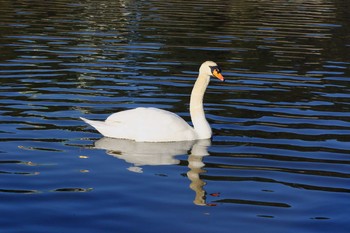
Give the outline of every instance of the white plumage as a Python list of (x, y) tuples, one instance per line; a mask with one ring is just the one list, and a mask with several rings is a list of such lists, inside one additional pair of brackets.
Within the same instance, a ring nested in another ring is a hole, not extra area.
[(198, 77), (191, 94), (190, 107), (190, 111), (192, 122), (195, 127), (192, 127), (184, 120), (180, 116), (168, 111), (156, 108), (139, 108), (118, 112), (111, 115), (104, 121), (96, 121), (80, 118), (93, 127), (106, 137), (135, 140), (141, 142), (160, 142), (183, 141), (202, 139), (207, 139), (211, 137), (211, 129), (205, 117), (203, 106), (203, 99), (204, 93), (209, 82), (210, 76), (214, 76), (223, 81), (224, 79), (217, 64), (208, 60), (202, 64), (200, 68)]
[(82, 118), (85, 122), (91, 125), (103, 135), (107, 137), (125, 139), (129, 139), (142, 142), (150, 141), (155, 142), (178, 141), (196, 140), (196, 135), (194, 129), (190, 126), (179, 116), (171, 112), (165, 110), (154, 108), (145, 108), (141, 107), (135, 109), (127, 110), (115, 113), (111, 115), (104, 121), (94, 121)]

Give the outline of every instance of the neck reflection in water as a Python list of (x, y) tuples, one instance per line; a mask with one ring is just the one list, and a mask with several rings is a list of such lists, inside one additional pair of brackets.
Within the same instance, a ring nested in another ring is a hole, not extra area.
[(117, 139), (105, 137), (95, 142), (95, 148), (106, 150), (106, 153), (114, 157), (124, 160), (133, 165), (127, 169), (133, 172), (143, 173), (142, 166), (147, 165), (171, 165), (178, 164), (181, 162), (174, 156), (188, 154), (188, 151), (191, 151), (188, 158), (188, 166), (190, 170), (187, 172), (187, 176), (191, 182), (190, 187), (196, 194), (193, 202), (197, 205), (206, 205), (205, 198), (206, 193), (203, 188), (206, 183), (200, 179), (200, 174), (204, 172), (203, 168), (205, 165), (202, 160), (204, 156), (209, 155), (207, 148), (211, 145), (211, 141), (209, 139), (193, 141), (169, 142), (154, 143), (144, 142), (137, 142), (129, 140)]

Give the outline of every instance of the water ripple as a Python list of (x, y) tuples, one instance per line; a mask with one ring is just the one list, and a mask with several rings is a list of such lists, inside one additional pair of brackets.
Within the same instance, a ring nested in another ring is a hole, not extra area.
[[(244, 232), (253, 232), (263, 229), (267, 232), (321, 232), (331, 229), (337, 232), (348, 232), (347, 203), (350, 191), (349, 182), (350, 89), (349, 82), (349, 4), (344, 1), (230, 1), (141, 1), (88, 1), (77, 3), (60, 0), (48, 4), (43, 1), (20, 1), (15, 4), (3, 0), (0, 15), (0, 82), (0, 118), (0, 171), (3, 218), (0, 222), (4, 230), (19, 231), (25, 225), (29, 231), (37, 232), (39, 225), (46, 232), (73, 229), (69, 222), (77, 223), (74, 229), (84, 231), (105, 231), (142, 232), (145, 225), (155, 232), (169, 231), (169, 226), (177, 231), (230, 232), (234, 226)], [(214, 133), (211, 145), (199, 146), (207, 152), (199, 155), (191, 154), (192, 148), (177, 145), (176, 153), (159, 156), (159, 152), (168, 148), (164, 145), (141, 158), (138, 153), (135, 159), (130, 145), (125, 148), (97, 150), (95, 144), (100, 135), (78, 119), (83, 116), (93, 119), (105, 119), (110, 113), (141, 106), (159, 107), (177, 113), (190, 123), (188, 108), (189, 96), (200, 65), (204, 60), (214, 60), (221, 65), (226, 83), (212, 80), (205, 96), (205, 109)], [(46, 217), (57, 220), (57, 224), (42, 224)], [(215, 208), (197, 208), (191, 204)]]

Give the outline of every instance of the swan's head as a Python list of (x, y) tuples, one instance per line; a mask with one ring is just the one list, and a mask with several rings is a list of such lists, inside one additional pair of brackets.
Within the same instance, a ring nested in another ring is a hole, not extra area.
[(224, 81), (224, 77), (222, 76), (220, 67), (214, 62), (212, 61), (205, 61), (201, 66), (199, 70), (200, 73), (208, 76), (208, 77), (212, 76), (217, 78), (222, 81)]

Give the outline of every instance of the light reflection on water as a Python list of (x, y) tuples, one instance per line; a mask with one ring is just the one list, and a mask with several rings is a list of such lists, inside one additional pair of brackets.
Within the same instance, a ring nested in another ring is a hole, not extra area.
[[(0, 140), (0, 163), (1, 227), (8, 232), (21, 232), (25, 227), (28, 232), (61, 232), (73, 229), (90, 232), (100, 231), (143, 232), (147, 231), (162, 232), (172, 229), (181, 232), (232, 232), (233, 228), (246, 232), (348, 232), (349, 167), (350, 106), (349, 101), (349, 4), (345, 1), (215, 1), (173, 1), (169, 2), (147, 1), (90, 1), (74, 3), (61, 0), (48, 3), (37, 1), (0, 1), (0, 75), (1, 117)], [(149, 145), (106, 139), (84, 124), (79, 118), (104, 119), (113, 112), (141, 106), (159, 107), (177, 113), (189, 121), (188, 105), (189, 95), (200, 64), (206, 60), (213, 60), (220, 64), (227, 82), (223, 83), (212, 81), (208, 88), (205, 100), (206, 113), (215, 134), (210, 144), (197, 143)]]

